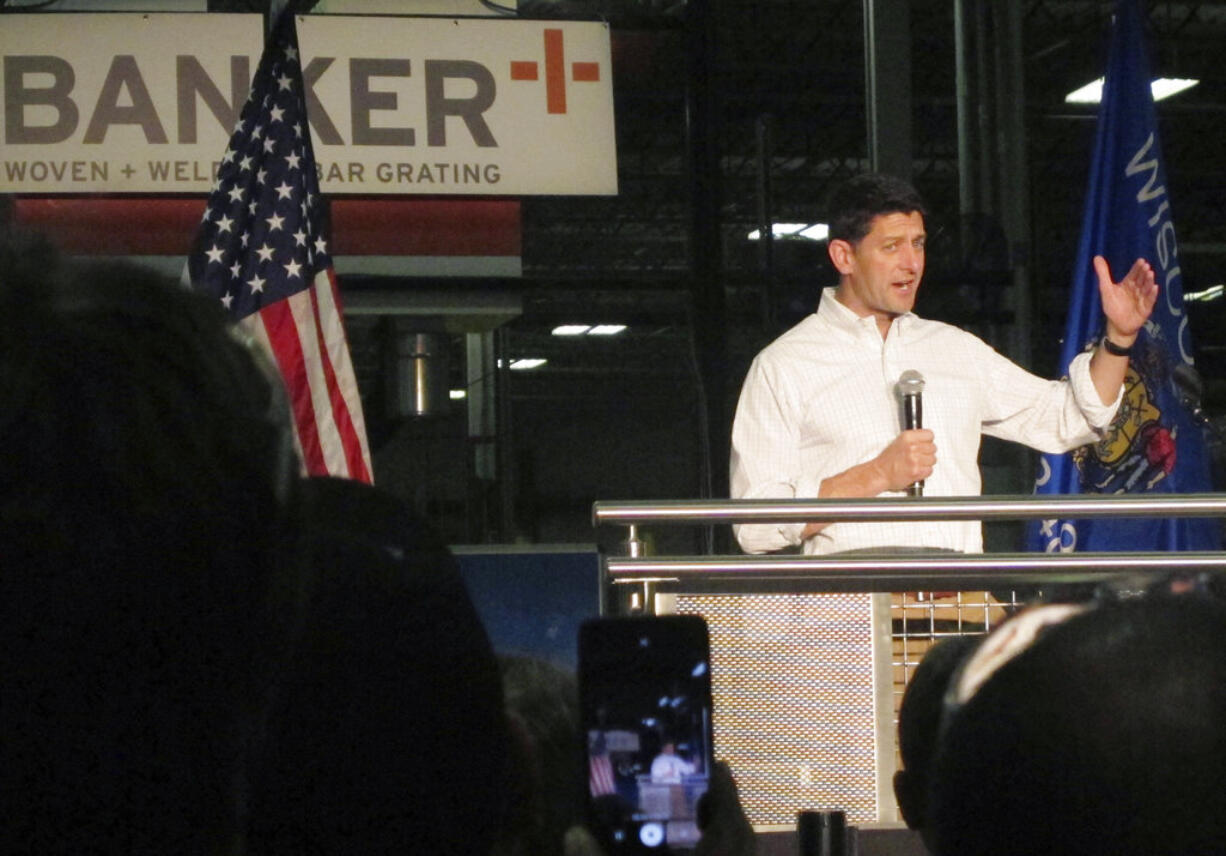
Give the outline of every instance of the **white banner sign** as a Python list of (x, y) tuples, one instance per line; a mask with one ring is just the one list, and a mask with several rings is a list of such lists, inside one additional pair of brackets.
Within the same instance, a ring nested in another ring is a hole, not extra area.
[[(561, 194), (610, 195), (617, 191), (609, 32), (604, 23), (315, 15), (299, 17), (298, 28), (312, 134), (323, 191), (332, 193), (508, 195)], [(257, 15), (187, 14), (9, 14), (1, 28), (0, 193), (207, 193), (245, 98), (262, 46), (262, 18)]]

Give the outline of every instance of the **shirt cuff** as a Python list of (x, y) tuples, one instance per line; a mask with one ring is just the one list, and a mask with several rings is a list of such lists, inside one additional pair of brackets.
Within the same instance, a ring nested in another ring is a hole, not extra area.
[(1089, 365), (1093, 352), (1087, 351), (1079, 354), (1070, 362), (1068, 374), (1074, 397), (1088, 424), (1095, 429), (1102, 429), (1109, 425), (1116, 413), (1123, 397), (1123, 383), (1112, 404), (1106, 405), (1102, 404), (1090, 373)]
[[(797, 499), (818, 499), (819, 488), (825, 477), (813, 475), (804, 475), (797, 479), (795, 487), (795, 495)], [(802, 533), (808, 523), (797, 523), (793, 524), (783, 524), (793, 543), (799, 545), (803, 544)]]
[(800, 544), (800, 537), (804, 524), (734, 524), (732, 528), (737, 541), (743, 552), (751, 554), (760, 554), (777, 552)]
[[(732, 528), (739, 545), (743, 551), (753, 554), (773, 552), (802, 545), (802, 534), (807, 522), (785, 523), (734, 524)], [(764, 495), (744, 496), (738, 498), (776, 499), (783, 503), (796, 499), (816, 498), (821, 478), (806, 476), (798, 479), (790, 485), (791, 489), (790, 495)]]

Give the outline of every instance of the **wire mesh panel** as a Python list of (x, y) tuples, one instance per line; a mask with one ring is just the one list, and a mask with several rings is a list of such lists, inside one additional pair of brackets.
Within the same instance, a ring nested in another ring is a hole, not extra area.
[(914, 671), (930, 648), (942, 639), (953, 636), (982, 635), (997, 625), (1021, 605), (1014, 592), (911, 592), (890, 594), (892, 667), (893, 717), (895, 740), (895, 757), (898, 762), (896, 734), (899, 708), (906, 686)]
[(878, 821), (877, 694), (874, 681), (874, 619), (872, 594), (820, 594), (816, 595), (707, 596), (677, 595), (676, 611), (704, 615), (710, 628), (715, 711), (713, 716), (717, 755), (731, 765), (748, 818), (755, 824), (792, 824), (799, 809), (843, 810), (851, 824)]

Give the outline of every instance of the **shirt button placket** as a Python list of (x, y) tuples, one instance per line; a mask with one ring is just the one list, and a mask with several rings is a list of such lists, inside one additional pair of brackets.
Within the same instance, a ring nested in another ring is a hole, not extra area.
[(888, 395), (892, 395), (895, 382), (903, 370), (902, 365), (903, 350), (900, 345), (901, 338), (898, 321), (895, 320), (887, 337), (884, 341), (881, 351), (881, 362), (883, 381)]

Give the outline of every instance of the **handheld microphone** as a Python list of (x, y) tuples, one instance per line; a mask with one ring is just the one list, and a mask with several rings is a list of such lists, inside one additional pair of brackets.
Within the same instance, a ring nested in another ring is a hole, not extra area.
[[(903, 372), (897, 383), (898, 394), (902, 397), (904, 426), (905, 430), (922, 429), (922, 393), (925, 383), (922, 375), (917, 370), (908, 370)], [(911, 496), (922, 496), (924, 483), (921, 479), (908, 486), (907, 493)]]

